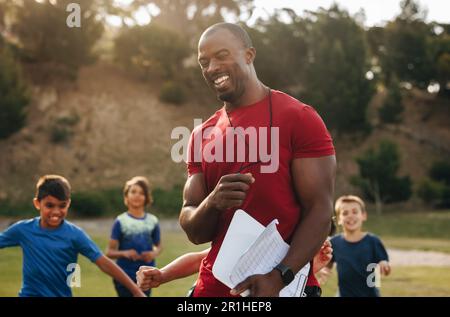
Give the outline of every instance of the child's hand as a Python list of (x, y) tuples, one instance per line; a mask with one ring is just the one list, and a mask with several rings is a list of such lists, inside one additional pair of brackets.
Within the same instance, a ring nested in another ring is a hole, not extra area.
[(148, 252), (142, 252), (140, 258), (141, 256), (141, 260), (145, 262), (150, 262), (154, 260), (156, 256), (155, 252), (151, 251), (146, 251)]
[(324, 267), (323, 269), (316, 273), (315, 272), (318, 281), (320, 285), (324, 285), (327, 281), (331, 274), (331, 270), (327, 267)]
[(380, 263), (379, 261), (379, 266), (381, 275), (388, 276), (390, 274), (391, 270), (391, 268), (389, 262), (385, 261), (381, 261)]
[(318, 272), (327, 265), (330, 261), (332, 257), (332, 254), (333, 250), (331, 244), (329, 240), (325, 240), (325, 241), (322, 246), (318, 253), (316, 254), (313, 260), (313, 264), (314, 274)]
[(139, 260), (141, 256), (138, 254), (136, 250), (132, 249), (124, 251), (123, 250), (124, 254), (123, 252), (124, 257), (130, 260), (135, 261)]
[(140, 288), (141, 290), (146, 291), (150, 289), (151, 288), (155, 288), (164, 283), (164, 280), (162, 271), (155, 267), (145, 266), (141, 266), (136, 274), (137, 284)]

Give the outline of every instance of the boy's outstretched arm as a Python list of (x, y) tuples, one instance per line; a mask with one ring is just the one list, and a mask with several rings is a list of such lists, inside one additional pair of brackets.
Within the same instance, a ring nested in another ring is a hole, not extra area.
[(11, 247), (20, 245), (19, 240), (20, 231), (18, 230), (19, 226), (17, 224), (13, 225), (12, 225), (4, 231), (0, 233), (0, 249), (8, 247)]
[(378, 262), (380, 269), (380, 271), (382, 275), (387, 276), (390, 274), (391, 270), (391, 268), (389, 262), (385, 260)]
[(136, 274), (138, 286), (145, 291), (151, 288), (157, 287), (160, 285), (176, 279), (183, 278), (198, 272), (201, 260), (206, 257), (210, 249), (208, 249), (198, 252), (187, 253), (177, 258), (161, 269), (147, 266), (141, 266)]
[(112, 277), (128, 289), (132, 293), (134, 297), (147, 297), (139, 288), (125, 273), (120, 267), (106, 256), (103, 255), (95, 261), (95, 264), (104, 272)]

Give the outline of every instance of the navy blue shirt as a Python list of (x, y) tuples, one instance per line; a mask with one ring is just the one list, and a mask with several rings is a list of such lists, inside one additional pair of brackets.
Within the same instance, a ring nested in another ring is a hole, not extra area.
[(40, 225), (40, 216), (32, 219), (20, 221), (10, 227), (0, 234), (0, 248), (19, 246), (23, 249), (23, 277), (22, 286), (18, 296), (24, 297), (33, 296), (51, 297), (60, 296), (72, 296), (69, 277), (74, 271), (74, 266), (77, 262), (79, 252), (94, 262), (102, 255), (101, 251), (83, 230), (65, 219), (58, 228), (52, 229), (42, 228)]
[(337, 266), (338, 277), (339, 295), (343, 297), (375, 297), (380, 296), (379, 289), (373, 285), (374, 277), (374, 271), (373, 266), (368, 266), (372, 263), (377, 264), (383, 260), (388, 261), (388, 255), (383, 244), (379, 238), (371, 233), (367, 233), (359, 242), (350, 242), (345, 240), (343, 234), (335, 235), (331, 240), (333, 252), (332, 262), (336, 262)]
[[(157, 217), (147, 212), (143, 218), (138, 218), (134, 217), (127, 212), (124, 212), (116, 218), (112, 228), (111, 239), (119, 241), (119, 250), (125, 250), (134, 249), (140, 254), (147, 251), (152, 251), (154, 245), (159, 245), (160, 241), (160, 229)], [(134, 261), (124, 258), (119, 258), (116, 263), (126, 272), (128, 276), (134, 280), (136, 279), (136, 273), (141, 265), (155, 266), (155, 261), (147, 262), (141, 261), (143, 260)]]

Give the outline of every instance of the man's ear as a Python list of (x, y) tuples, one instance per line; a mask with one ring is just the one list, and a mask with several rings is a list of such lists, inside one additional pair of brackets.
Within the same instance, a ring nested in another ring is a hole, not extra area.
[(40, 210), (40, 202), (37, 198), (33, 198), (33, 203), (34, 207), (38, 210)]
[(247, 64), (252, 64), (254, 62), (256, 55), (256, 49), (253, 47), (251, 47), (246, 49), (246, 60)]
[(69, 208), (71, 203), (71, 199), (69, 199), (67, 203), (67, 208)]

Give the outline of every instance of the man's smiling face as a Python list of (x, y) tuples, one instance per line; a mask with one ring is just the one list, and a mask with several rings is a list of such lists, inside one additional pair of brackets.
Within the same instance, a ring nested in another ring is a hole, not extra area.
[(216, 92), (218, 99), (227, 102), (234, 103), (241, 98), (245, 91), (246, 81), (248, 80), (249, 64), (248, 49), (245, 48), (243, 42), (226, 29), (217, 29), (203, 34), (199, 42), (198, 51), (198, 60), (205, 80), (210, 87)]

